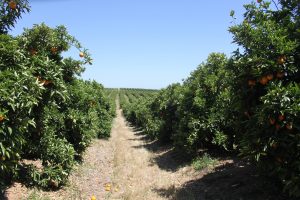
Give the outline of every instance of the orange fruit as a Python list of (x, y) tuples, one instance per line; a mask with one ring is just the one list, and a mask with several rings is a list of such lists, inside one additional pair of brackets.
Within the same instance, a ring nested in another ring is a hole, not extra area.
[(275, 149), (279, 146), (278, 145), (277, 143), (274, 143), (270, 146), (273, 146), (271, 147)]
[(58, 49), (55, 47), (51, 47), (51, 51), (53, 54), (57, 53)]
[(248, 85), (251, 86), (255, 86), (256, 82), (255, 80), (248, 80)]
[(261, 3), (263, 1), (261, 0), (257, 0), (257, 3)]
[(104, 186), (107, 187), (111, 187), (111, 184), (109, 183), (105, 183)]
[(80, 57), (84, 57), (84, 53), (82, 52), (80, 52), (79, 55)]
[(4, 120), (6, 118), (2, 115), (0, 115), (0, 122)]
[(285, 116), (280, 114), (278, 117), (278, 119), (279, 121), (283, 121), (285, 118)]
[(5, 156), (0, 156), (0, 160), (3, 161), (7, 160), (6, 159)]
[(10, 9), (15, 10), (17, 6), (17, 3), (14, 1), (10, 1), (9, 4)]
[(268, 82), (268, 80), (266, 76), (263, 76), (259, 81), (262, 85), (266, 85)]
[(277, 60), (277, 63), (281, 65), (285, 63), (286, 61), (286, 56), (279, 56)]
[(271, 125), (274, 125), (276, 121), (274, 120), (276, 119), (270, 118), (269, 121)]
[(31, 55), (33, 56), (37, 54), (37, 51), (35, 49), (31, 49), (30, 52)]
[(110, 191), (111, 189), (111, 184), (110, 183), (106, 183), (105, 185), (104, 183), (105, 191)]
[(267, 78), (270, 82), (273, 78), (274, 77), (273, 74), (269, 74), (268, 73)]
[(283, 78), (285, 74), (283, 73), (285, 72), (279, 72), (281, 71), (277, 72), (276, 77), (279, 78)]
[(52, 83), (52, 81), (50, 80), (45, 80), (43, 81), (44, 85), (48, 85)]
[(53, 82), (51, 80), (47, 80), (43, 79), (39, 76), (36, 77), (39, 82), (46, 86), (47, 85), (51, 84)]
[(96, 196), (95, 198), (94, 194), (91, 198), (91, 200), (96, 200)]

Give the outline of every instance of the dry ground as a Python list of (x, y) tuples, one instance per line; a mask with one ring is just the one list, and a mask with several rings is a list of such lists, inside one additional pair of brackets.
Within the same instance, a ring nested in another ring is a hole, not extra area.
[[(93, 194), (99, 199), (126, 199), (139, 200), (146, 199), (150, 200), (163, 199), (195, 199), (206, 200), (211, 199), (246, 200), (285, 199), (265, 180), (259, 177), (252, 167), (242, 162), (224, 157), (219, 159), (219, 164), (214, 168), (205, 169), (201, 171), (195, 171), (189, 164), (184, 162), (180, 156), (169, 146), (160, 146), (157, 141), (148, 140), (146, 136), (141, 132), (129, 126), (122, 115), (122, 112), (118, 105), (117, 110), (117, 116), (114, 120), (110, 140), (95, 140), (85, 153), (83, 164), (76, 167), (70, 177), (69, 185), (58, 191), (54, 192), (39, 191), (22, 187), (20, 183), (16, 183), (7, 190), (4, 199), (14, 200), (25, 199), (82, 199), (89, 200)], [(108, 183), (111, 187), (105, 187)]]

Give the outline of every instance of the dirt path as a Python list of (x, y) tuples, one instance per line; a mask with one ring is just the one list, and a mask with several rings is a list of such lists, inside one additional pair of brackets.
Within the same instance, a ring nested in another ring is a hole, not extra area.
[[(113, 192), (111, 198), (114, 199), (166, 199), (159, 194), (159, 190), (162, 189), (175, 188), (182, 184), (183, 181), (187, 181), (183, 177), (186, 170), (180, 170), (176, 172), (172, 169), (161, 169), (160, 166), (155, 163), (156, 158), (167, 153), (172, 150), (169, 148), (159, 148), (155, 142), (146, 140), (144, 135), (141, 132), (137, 131), (127, 125), (120, 109), (117, 109), (117, 117), (115, 123), (115, 129), (113, 129), (111, 139), (112, 144), (115, 148), (114, 163), (114, 172), (113, 183), (117, 188), (117, 192)], [(166, 167), (168, 165), (172, 165), (171, 160), (165, 160), (166, 164), (160, 163)]]
[(96, 196), (97, 200), (108, 199), (123, 199), (138, 200), (145, 199), (149, 200), (168, 199), (180, 199), (184, 200), (195, 199), (205, 200), (214, 199), (241, 199), (245, 200), (249, 199), (281, 199), (278, 194), (274, 193), (274, 188), (265, 188), (269, 185), (265, 181), (260, 179), (256, 173), (251, 167), (240, 161), (235, 162), (231, 159), (223, 158), (219, 158), (219, 165), (213, 169), (205, 169), (201, 171), (196, 171), (189, 165), (179, 160), (181, 160), (171, 147), (158, 145), (156, 141), (148, 140), (146, 136), (140, 131), (138, 131), (128, 125), (117, 102), (117, 115), (114, 120), (110, 140), (95, 140), (83, 156), (84, 160), (83, 164), (78, 166), (70, 176), (70, 182), (68, 186), (56, 192), (49, 192), (30, 190), (17, 184), (6, 191), (7, 199), (53, 199), (57, 200), (62, 199), (90, 199), (92, 195)]

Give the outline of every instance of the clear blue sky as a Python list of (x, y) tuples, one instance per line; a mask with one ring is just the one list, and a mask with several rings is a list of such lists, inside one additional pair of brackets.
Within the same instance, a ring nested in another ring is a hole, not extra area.
[[(252, 1), (248, 0), (128, 0), (30, 0), (31, 12), (23, 16), (11, 33), (15, 35), (20, 34), (24, 28), (43, 22), (52, 27), (62, 24), (66, 26), (70, 34), (76, 37), (91, 53), (94, 60), (93, 66), (88, 66), (82, 77), (86, 79), (93, 79), (107, 87), (126, 87), (159, 89), (188, 77), (191, 72), (212, 52), (223, 52), (229, 55), (237, 47), (232, 43), (232, 37), (227, 30), (232, 20), (229, 15), (231, 10), (235, 10), (237, 16), (241, 21), (244, 10), (243, 5)], [(71, 51), (68, 55), (78, 59), (78, 52)]]

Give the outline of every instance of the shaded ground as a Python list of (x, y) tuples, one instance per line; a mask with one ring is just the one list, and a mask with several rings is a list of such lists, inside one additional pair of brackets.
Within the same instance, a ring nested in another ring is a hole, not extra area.
[(14, 183), (13, 186), (6, 190), (5, 197), (1, 197), (4, 199), (14, 200), (29, 199), (53, 199), (57, 200), (68, 199), (90, 199), (93, 194), (99, 198), (97, 199), (103, 199), (110, 195), (105, 190), (104, 184), (111, 182), (112, 170), (113, 150), (108, 140), (95, 140), (85, 153), (83, 157), (83, 164), (79, 166), (75, 167), (75, 169), (70, 176), (68, 185), (62, 189), (58, 191), (52, 192), (40, 191), (32, 189), (27, 188), (19, 183)]
[(151, 200), (162, 199), (178, 199), (186, 200), (190, 199), (209, 200), (262, 200), (275, 199), (282, 200), (287, 198), (280, 195), (278, 191), (271, 182), (259, 176), (252, 166), (239, 160), (234, 160), (227, 157), (219, 158), (219, 164), (214, 168), (207, 168), (200, 171), (196, 171), (177, 154), (171, 146), (162, 146), (156, 141), (151, 141), (140, 131), (129, 126), (122, 115), (122, 111), (117, 106), (117, 116), (114, 121), (110, 140), (95, 140), (84, 156), (84, 161), (82, 165), (78, 166), (70, 176), (70, 182), (68, 186), (56, 192), (48, 192), (36, 191), (23, 187), (17, 183), (6, 191), (6, 199), (34, 199), (29, 197), (30, 195), (36, 197), (35, 199), (44, 199), (47, 197), (50, 199), (90, 199), (93, 194), (99, 199), (130, 199), (134, 200), (147, 199)]

